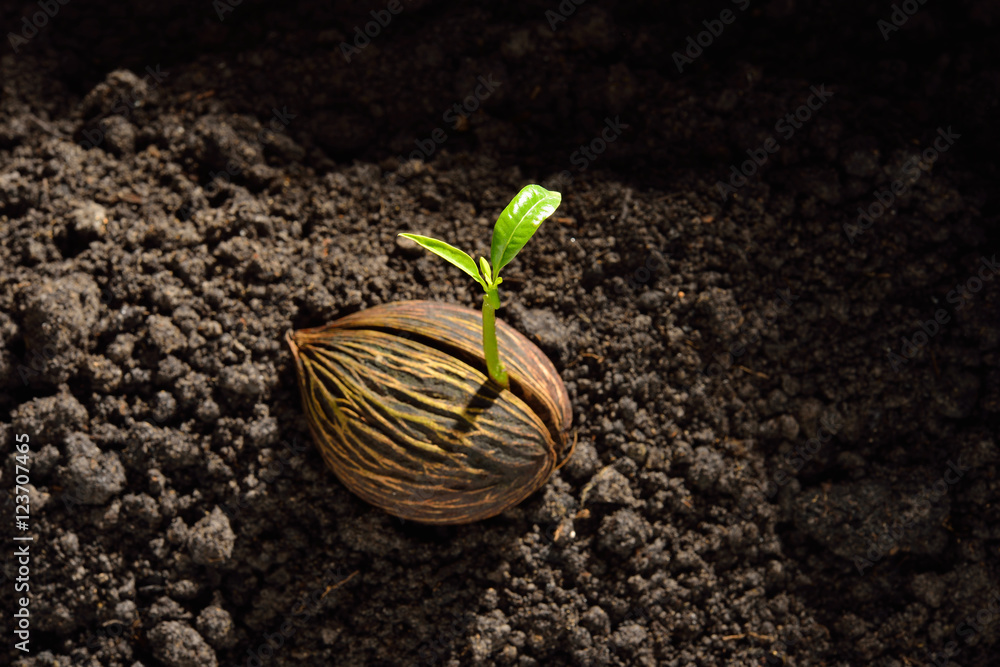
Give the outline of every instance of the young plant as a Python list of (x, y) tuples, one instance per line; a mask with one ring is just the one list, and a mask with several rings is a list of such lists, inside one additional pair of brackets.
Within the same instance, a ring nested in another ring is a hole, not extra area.
[(500, 272), (527, 243), (543, 221), (552, 215), (561, 202), (561, 193), (547, 190), (538, 185), (532, 184), (524, 187), (499, 216), (493, 231), (490, 262), (481, 257), (478, 266), (469, 254), (442, 241), (428, 237), (407, 233), (400, 234), (454, 265), (473, 278), (484, 290), (482, 313), (483, 349), (490, 378), (506, 390), (509, 384), (507, 374), (499, 357), (495, 325), (495, 311), (501, 306), (497, 288), (502, 282)]

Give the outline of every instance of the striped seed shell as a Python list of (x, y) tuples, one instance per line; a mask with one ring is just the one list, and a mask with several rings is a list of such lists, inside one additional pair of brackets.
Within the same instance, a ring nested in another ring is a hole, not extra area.
[(287, 338), (295, 358), (299, 385), (311, 431), (323, 457), (340, 481), (357, 496), (397, 517), (430, 524), (463, 524), (491, 517), (515, 505), (540, 488), (568, 456), (567, 443), (572, 414), (565, 386), (549, 359), (525, 337), (498, 319), (496, 326), (500, 356), (509, 374), (510, 390), (502, 390), (488, 378), (483, 357), (481, 312), (433, 300), (390, 303), (358, 312), (321, 327), (290, 332)]

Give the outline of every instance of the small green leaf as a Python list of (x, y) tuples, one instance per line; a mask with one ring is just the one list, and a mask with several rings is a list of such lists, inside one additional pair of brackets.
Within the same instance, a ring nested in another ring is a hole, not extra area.
[(487, 283), (492, 283), (492, 277), (490, 268), (489, 264), (485, 258), (480, 257), (479, 263), (482, 275), (485, 279)]
[(407, 233), (402, 233), (398, 235), (414, 241), (424, 248), (444, 259), (474, 278), (486, 291), (487, 285), (478, 272), (475, 261), (466, 253), (442, 241), (428, 237)]
[(531, 184), (523, 188), (504, 210), (499, 217), (494, 228), (491, 249), (491, 259), (494, 277), (499, 276), (501, 269), (509, 263), (530, 239), (542, 222), (554, 212), (561, 202), (561, 193), (547, 190), (538, 185)]

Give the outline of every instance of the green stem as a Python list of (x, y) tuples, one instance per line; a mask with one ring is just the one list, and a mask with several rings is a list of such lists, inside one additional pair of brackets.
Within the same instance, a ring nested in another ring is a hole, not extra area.
[(495, 311), (500, 305), (497, 289), (487, 290), (484, 296), (482, 313), (483, 331), (483, 348), (489, 374), (492, 380), (506, 390), (509, 386), (507, 374), (499, 358), (497, 340), (495, 328)]

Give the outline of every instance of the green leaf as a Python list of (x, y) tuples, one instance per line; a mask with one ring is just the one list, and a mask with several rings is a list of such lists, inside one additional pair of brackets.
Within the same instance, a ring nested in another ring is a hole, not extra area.
[(531, 184), (523, 188), (504, 210), (499, 217), (494, 228), (491, 249), (491, 259), (494, 278), (498, 276), (502, 268), (509, 263), (530, 239), (542, 222), (554, 212), (561, 202), (561, 193), (547, 190), (538, 185)]
[(479, 265), (482, 272), (482, 275), (487, 283), (492, 283), (492, 277), (490, 268), (489, 264), (485, 258), (481, 257), (480, 256)]
[(428, 237), (407, 233), (402, 233), (398, 235), (414, 241), (424, 248), (444, 259), (474, 278), (486, 291), (487, 285), (478, 272), (475, 261), (466, 253), (442, 241)]

